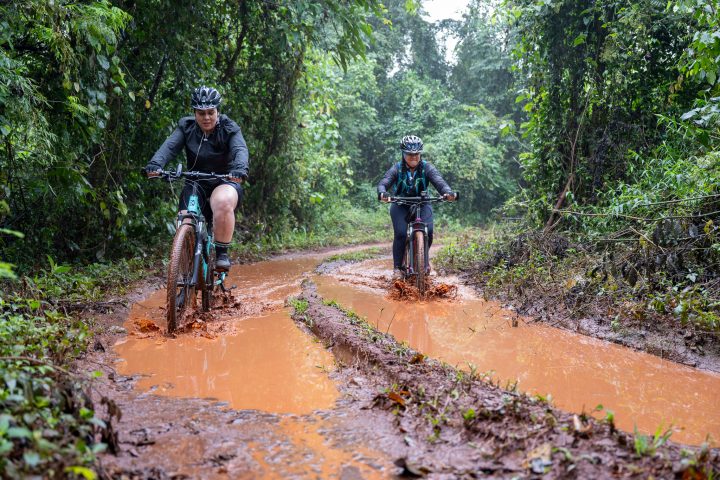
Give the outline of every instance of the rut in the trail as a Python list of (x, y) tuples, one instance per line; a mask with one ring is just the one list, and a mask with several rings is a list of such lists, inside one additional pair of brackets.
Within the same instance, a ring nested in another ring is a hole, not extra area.
[[(274, 475), (301, 478), (311, 475), (339, 476), (343, 471), (340, 465), (353, 465), (370, 478), (399, 472), (393, 461), (412, 471), (424, 467), (455, 476), (479, 470), (494, 476), (532, 474), (532, 460), (546, 461), (548, 443), (533, 444), (548, 425), (537, 425), (535, 406), (520, 416), (480, 399), (464, 405), (468, 393), (459, 378), (484, 377), (504, 380), (520, 378), (519, 389), (535, 393), (532, 381), (540, 381), (540, 395), (553, 394), (553, 403), (566, 401), (562, 395), (579, 386), (580, 395), (572, 394), (570, 410), (586, 411), (599, 403), (593, 395), (631, 400), (641, 410), (616, 411), (617, 420), (643, 418), (654, 409), (671, 412), (672, 404), (639, 374), (652, 372), (659, 387), (678, 391), (677, 385), (689, 385), (700, 397), (688, 400), (685, 421), (702, 420), (688, 434), (714, 427), (714, 402), (717, 380), (666, 362), (658, 367), (633, 352), (567, 332), (527, 325), (513, 313), (491, 302), (482, 302), (460, 284), (455, 299), (435, 299), (428, 301), (395, 301), (387, 297), (390, 273), (385, 259), (339, 265), (313, 277), (327, 302), (334, 301), (368, 319), (362, 330), (378, 332), (360, 339), (370, 349), (389, 331), (394, 356), (381, 366), (399, 368), (405, 373), (389, 376), (359, 360), (371, 358), (360, 350), (340, 347), (354, 337), (351, 330), (340, 330), (337, 338), (307, 336), (289, 320), (284, 298), (300, 292), (300, 281), (322, 261), (322, 255), (300, 255), (237, 268), (236, 300), (224, 308), (217, 308), (200, 324), (211, 336), (193, 328), (170, 340), (157, 331), (128, 336), (115, 350), (124, 358), (120, 371), (133, 377), (113, 376), (117, 399), (126, 414), (119, 426), (122, 453), (111, 462), (118, 473), (130, 468), (161, 468), (165, 475), (187, 472), (192, 476)], [(424, 370), (406, 365), (425, 364), (425, 355), (462, 367), (444, 371), (450, 386), (435, 385), (445, 397), (420, 399)], [(487, 416), (510, 415), (516, 421), (506, 433), (502, 421), (490, 430), (479, 430), (488, 440), (499, 434), (496, 452), (478, 448), (458, 422), (471, 424)], [(164, 293), (159, 291), (133, 306), (132, 318), (147, 318), (163, 329)], [(466, 409), (453, 422), (445, 422), (447, 398)], [(256, 442), (242, 431), (263, 432), (262, 425), (289, 425), (296, 421), (297, 428), (272, 428)], [(525, 457), (521, 462), (509, 447), (522, 437)], [(579, 415), (579, 429), (592, 437), (606, 427), (584, 431), (591, 423)], [(170, 460), (163, 457), (165, 445), (178, 445), (179, 455)], [(434, 434), (448, 450), (422, 442)], [(621, 447), (616, 465), (630, 461)], [(290, 471), (278, 465), (286, 459), (298, 467)], [(559, 473), (555, 451), (550, 449), (553, 471)], [(332, 345), (338, 369), (323, 345)], [(302, 445), (310, 438), (317, 443), (308, 452)], [(666, 473), (666, 463), (647, 467)], [(435, 426), (415, 420), (436, 418)], [(653, 432), (658, 422), (652, 420), (645, 431)], [(184, 397), (213, 397), (222, 401), (194, 399)], [(407, 359), (409, 346), (419, 351)], [(518, 398), (517, 392), (505, 392), (509, 399)], [(614, 383), (604, 382), (608, 373)]]
[(649, 455), (638, 455), (632, 436), (617, 430), (612, 422), (600, 422), (584, 415), (574, 415), (563, 412), (542, 401), (494, 386), (476, 374), (465, 374), (453, 368), (425, 358), (417, 352), (400, 345), (393, 337), (374, 330), (367, 322), (327, 304), (318, 294), (315, 285), (306, 281), (301, 298), (308, 306), (295, 313), (295, 319), (307, 325), (321, 339), (331, 345), (336, 354), (359, 365), (364, 375), (380, 378), (387, 385), (375, 398), (371, 408), (392, 411), (396, 416), (397, 433), (404, 435), (412, 449), (398, 462), (411, 474), (505, 477), (543, 474), (550, 478), (608, 478), (632, 478), (638, 474), (665, 478), (677, 475), (687, 478), (704, 478), (712, 470), (720, 470), (720, 453), (700, 451), (689, 464), (686, 455), (678, 445), (659, 446)]

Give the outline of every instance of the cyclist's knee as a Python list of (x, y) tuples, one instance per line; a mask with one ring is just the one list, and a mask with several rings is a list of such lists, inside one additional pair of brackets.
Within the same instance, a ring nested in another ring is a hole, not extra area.
[(235, 188), (229, 185), (221, 185), (214, 190), (210, 200), (211, 206), (214, 212), (227, 211), (233, 211), (239, 202), (239, 195)]
[(219, 196), (212, 199), (211, 202), (211, 208), (215, 214), (220, 213), (232, 212), (235, 208), (237, 204), (237, 196), (234, 197), (230, 196)]

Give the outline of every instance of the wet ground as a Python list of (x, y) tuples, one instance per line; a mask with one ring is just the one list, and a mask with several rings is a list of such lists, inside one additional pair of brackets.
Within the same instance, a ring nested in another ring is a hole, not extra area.
[(720, 390), (720, 375), (691, 368), (611, 343), (540, 324), (534, 324), (497, 304), (479, 299), (468, 289), (460, 289), (459, 298), (453, 301), (435, 300), (431, 302), (413, 303), (390, 301), (385, 293), (386, 260), (374, 260), (359, 264), (340, 267), (333, 276), (315, 276), (320, 296), (336, 301), (366, 318), (381, 331), (389, 331), (394, 337), (429, 356), (461, 368), (487, 372), (503, 386), (516, 383), (520, 391), (552, 398), (553, 405), (572, 412), (590, 412), (601, 404), (604, 409), (595, 416), (604, 416), (607, 410), (613, 411), (619, 428), (632, 433), (636, 426), (643, 434), (674, 427), (673, 439), (679, 442), (700, 445), (708, 436), (720, 441), (720, 415), (715, 408)]
[(113, 338), (114, 350), (101, 357), (113, 382), (103, 385), (103, 394), (115, 398), (124, 413), (118, 427), (123, 453), (102, 459), (108, 472), (146, 478), (170, 478), (174, 475), (202, 478), (273, 478), (385, 478), (401, 471), (392, 462), (407, 455), (408, 439), (393, 429), (392, 413), (365, 408), (383, 387), (360, 370), (336, 367), (336, 360), (321, 341), (295, 326), (284, 299), (300, 292), (301, 279), (313, 277), (322, 296), (354, 310), (374, 326), (423, 353), (469, 371), (486, 372), (503, 385), (516, 382), (519, 391), (551, 396), (554, 405), (572, 412), (590, 412), (599, 404), (614, 412), (619, 428), (653, 433), (659, 425), (679, 427), (672, 439), (697, 445), (709, 435), (720, 439), (720, 416), (712, 403), (720, 392), (720, 376), (677, 365), (627, 348), (544, 326), (533, 325), (497, 304), (476, 298), (469, 289), (460, 288), (456, 300), (434, 300), (427, 302), (401, 302), (388, 299), (389, 260), (382, 259), (353, 264), (338, 263), (320, 275), (313, 270), (330, 253), (283, 256), (271, 261), (234, 267), (228, 283), (239, 287), (208, 314), (195, 317), (195, 323), (177, 338), (164, 337), (164, 290), (148, 290), (143, 299), (133, 305), (123, 324), (130, 334)]

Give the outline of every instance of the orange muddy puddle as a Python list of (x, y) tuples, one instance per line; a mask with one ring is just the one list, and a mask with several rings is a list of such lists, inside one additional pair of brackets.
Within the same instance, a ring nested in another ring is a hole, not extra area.
[[(435, 300), (425, 303), (388, 301), (384, 291), (372, 288), (384, 274), (389, 279), (388, 260), (364, 262), (339, 277), (366, 285), (361, 287), (328, 275), (315, 277), (322, 296), (336, 300), (369, 320), (372, 324), (430, 356), (466, 369), (470, 363), (480, 372), (490, 372), (504, 384), (517, 380), (519, 389), (532, 394), (551, 395), (555, 406), (573, 412), (591, 411), (599, 404), (614, 412), (617, 426), (632, 433), (635, 424), (642, 433), (653, 433), (659, 425), (683, 427), (671, 437), (676, 441), (699, 445), (709, 435), (720, 440), (720, 415), (715, 408), (720, 390), (720, 375), (703, 372), (603, 341), (538, 324), (526, 325), (521, 319), (517, 328), (512, 327), (513, 312), (502, 310), (498, 304), (477, 299), (462, 286), (458, 301)], [(303, 414), (332, 407), (339, 393), (326, 374), (333, 364), (332, 356), (295, 326), (282, 306), (285, 297), (299, 292), (301, 278), (311, 272), (324, 255), (308, 255), (234, 267), (226, 284), (239, 286), (232, 293), (240, 306), (232, 310), (218, 310), (219, 320), (207, 323), (231, 326), (216, 329), (211, 339), (185, 333), (172, 340), (153, 332), (131, 335), (114, 347), (121, 358), (118, 373), (147, 375), (137, 382), (137, 388), (167, 396), (213, 398), (228, 402), (234, 409), (257, 409), (270, 412)], [(146, 300), (134, 305), (125, 327), (136, 333), (135, 323), (151, 321), (164, 329), (164, 291), (158, 291)], [(282, 429), (298, 430), (285, 432), (319, 458), (324, 450), (315, 426), (282, 424)], [(340, 472), (335, 467), (348, 459), (342, 455), (318, 465), (318, 476)], [(365, 277), (355, 278), (355, 272), (363, 270)], [(271, 456), (257, 461), (274, 462)]]
[(228, 402), (234, 409), (255, 409), (272, 412), (304, 414), (316, 409), (331, 408), (339, 394), (325, 372), (334, 367), (332, 355), (313, 342), (294, 325), (285, 309), (264, 316), (238, 321), (237, 334), (210, 339), (187, 336), (166, 340), (130, 338), (114, 347), (123, 360), (118, 365), (118, 372), (123, 375), (134, 374), (148, 375), (139, 380), (136, 385), (141, 390), (151, 390), (156, 394), (181, 397), (214, 398)]
[[(610, 343), (539, 324), (527, 325), (521, 318), (516, 328), (512, 327), (513, 312), (502, 309), (498, 304), (470, 298), (454, 301), (436, 300), (425, 303), (399, 302), (387, 299), (383, 292), (339, 281), (331, 276), (314, 277), (322, 297), (335, 300), (364, 317), (381, 331), (388, 331), (399, 340), (429, 356), (467, 370), (470, 363), (480, 372), (488, 372), (503, 385), (517, 381), (519, 390), (532, 394), (551, 395), (553, 404), (562, 409), (574, 412), (591, 412), (598, 404), (614, 412), (617, 427), (632, 433), (636, 424), (639, 431), (651, 434), (661, 425), (683, 428), (672, 435), (674, 441), (700, 445), (709, 434), (716, 441), (720, 439), (720, 414), (717, 409), (717, 400), (720, 393), (720, 375), (700, 371)], [(369, 271), (378, 265), (378, 261), (364, 263)]]
[[(334, 366), (334, 356), (296, 327), (282, 303), (287, 296), (299, 291), (300, 276), (317, 265), (319, 258), (306, 256), (235, 267), (225, 284), (239, 286), (234, 292), (242, 310), (243, 303), (262, 305), (261, 311), (250, 311), (251, 315), (241, 318), (222, 318), (218, 323), (231, 325), (232, 335), (207, 335), (211, 338), (183, 333), (171, 340), (159, 334), (137, 333), (116, 344), (115, 351), (121, 358), (118, 364), (118, 372), (123, 375), (144, 374), (135, 387), (155, 394), (179, 397), (212, 398), (227, 402), (234, 409), (255, 409), (277, 413), (305, 414), (317, 409), (331, 408), (339, 394), (327, 374)], [(150, 321), (165, 329), (165, 291), (160, 289), (144, 301), (133, 305), (126, 326), (132, 333)]]
[[(265, 450), (256, 449), (253, 454), (253, 458), (261, 467), (264, 472), (272, 472), (282, 465), (282, 475), (277, 478), (316, 478), (381, 479), (388, 478), (388, 472), (381, 473), (382, 460), (378, 453), (353, 445), (352, 450), (336, 445), (332, 445), (322, 433), (323, 429), (328, 427), (325, 420), (319, 420), (315, 423), (308, 419), (285, 418), (275, 427), (285, 442), (278, 443)], [(385, 469), (389, 470), (391, 466), (386, 464)]]

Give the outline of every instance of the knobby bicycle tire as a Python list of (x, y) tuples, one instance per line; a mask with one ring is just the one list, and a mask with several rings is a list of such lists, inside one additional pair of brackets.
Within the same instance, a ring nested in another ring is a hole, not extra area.
[(415, 280), (416, 286), (420, 294), (424, 295), (426, 287), (426, 276), (425, 253), (425, 237), (423, 232), (416, 232), (413, 241), (413, 249), (415, 274), (416, 274)]
[(188, 224), (183, 224), (178, 228), (174, 238), (168, 270), (167, 287), (167, 325), (168, 333), (172, 334), (181, 326), (188, 307), (195, 307), (196, 288), (190, 285), (192, 280), (195, 239), (195, 234), (193, 226)]

